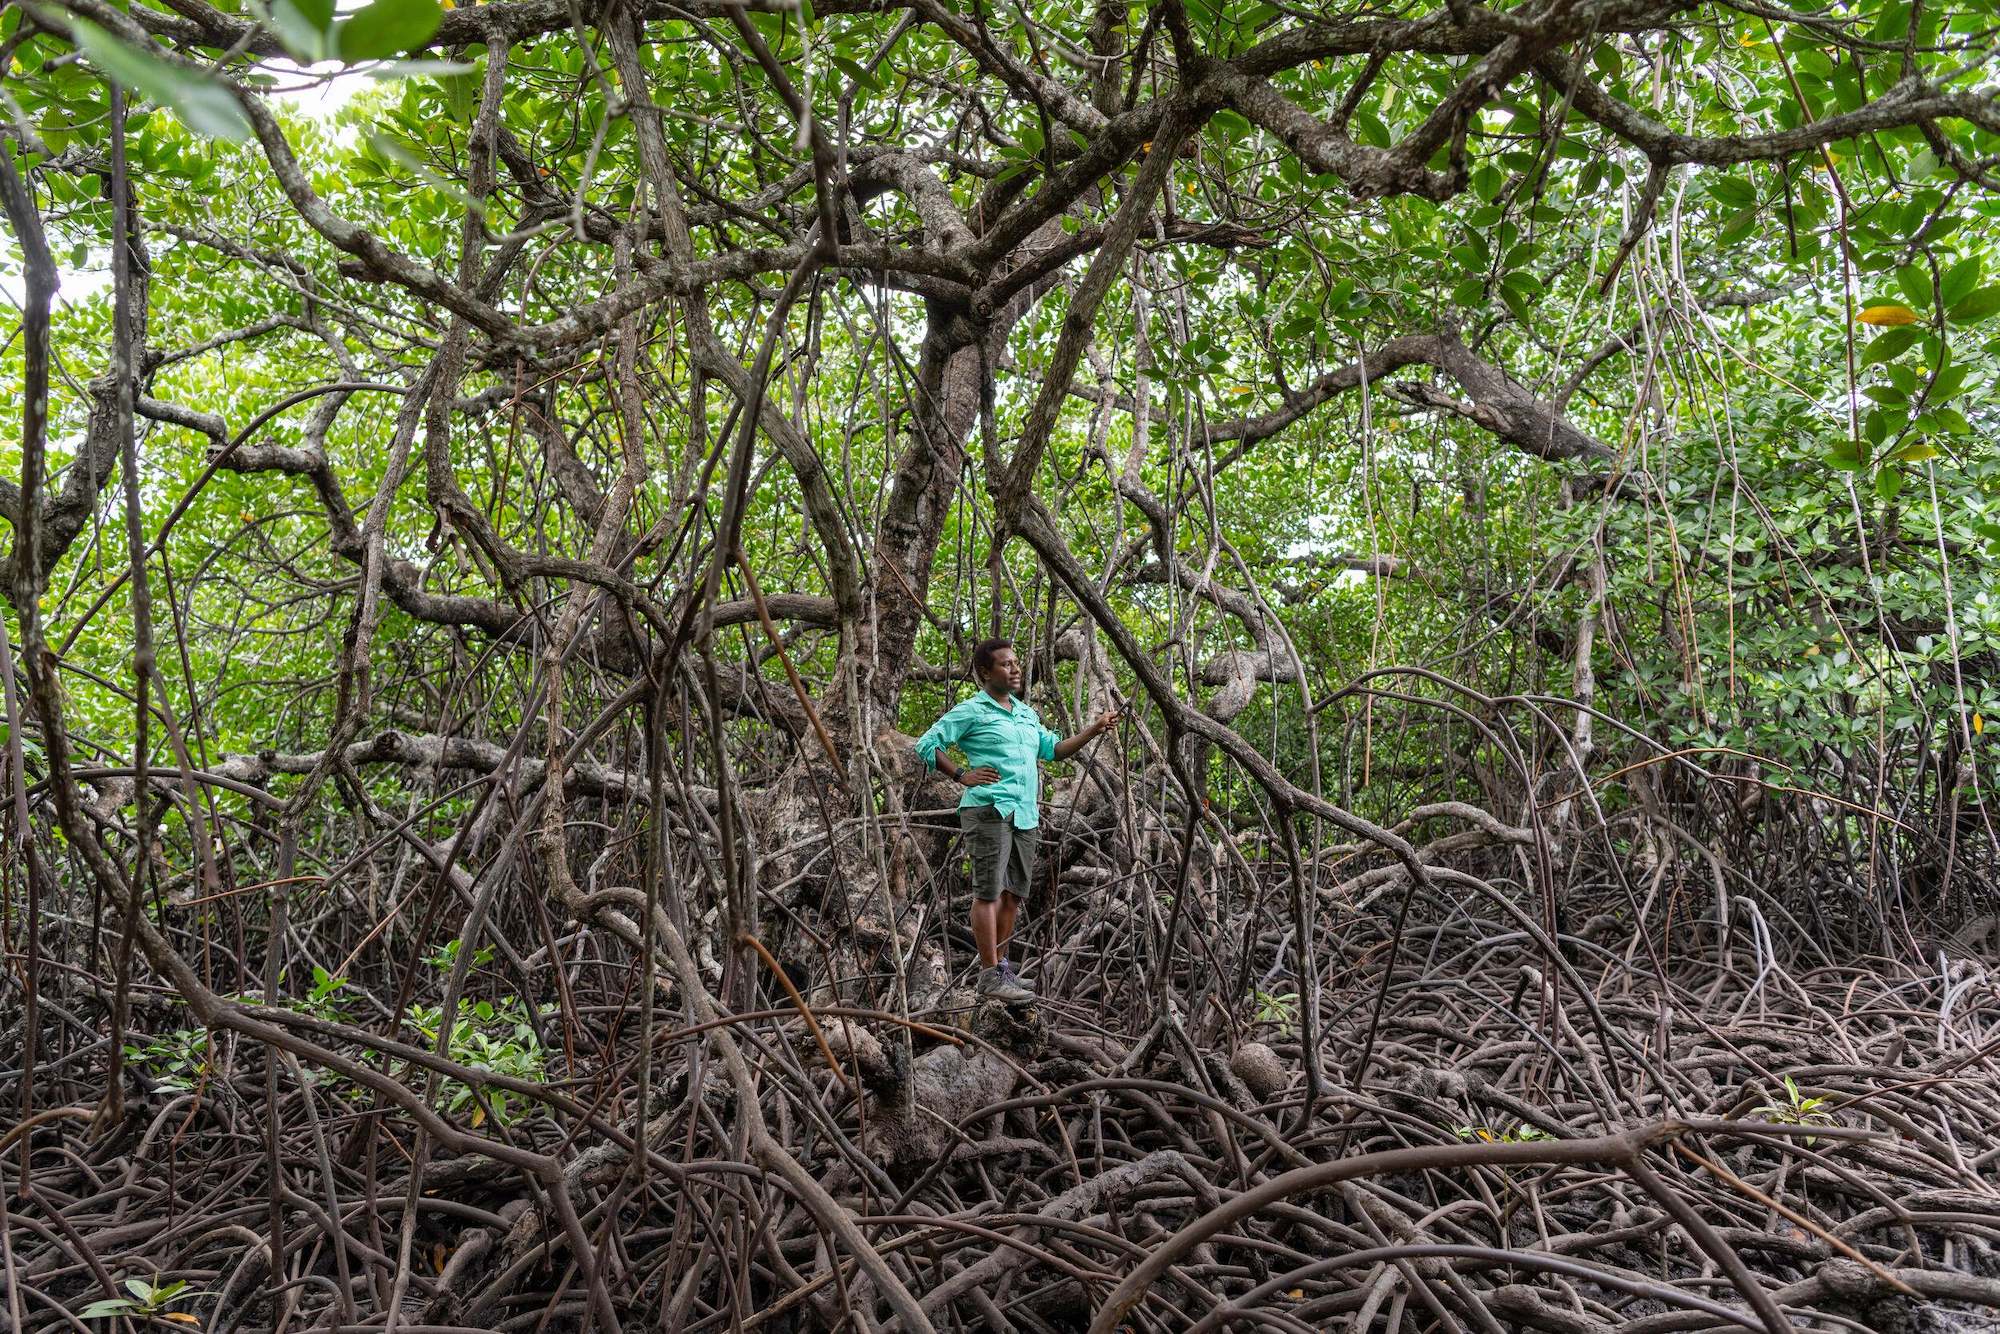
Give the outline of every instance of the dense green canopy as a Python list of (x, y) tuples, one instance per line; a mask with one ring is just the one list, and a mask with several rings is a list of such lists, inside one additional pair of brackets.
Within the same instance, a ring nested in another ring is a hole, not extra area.
[[(1972, 744), (1974, 715), (1994, 713), (2000, 609), (1979, 570), (1995, 529), (1996, 482), (1977, 407), (1992, 375), (1991, 131), (1986, 14), (1975, 6), (1856, 5), (1812, 14), (1673, 4), (1573, 5), (1534, 20), (1497, 11), (1312, 15), (1268, 4), (960, 13), (943, 5), (607, 11), (581, 43), (563, 6), (383, 0), (349, 16), (288, 0), (274, 8), (8, 10), (13, 162), (65, 275), (56, 321), (51, 464), (105, 453), (110, 262), (108, 76), (135, 89), (127, 140), (145, 306), (135, 340), (146, 525), (185, 507), (161, 558), (183, 581), (189, 663), (161, 684), (228, 749), (316, 749), (339, 709), (327, 679), (358, 569), (385, 583), (369, 656), (408, 689), (457, 630), (500, 632), (566, 578), (543, 562), (582, 558), (625, 459), (634, 484), (623, 562), (665, 608), (687, 549), (672, 541), (767, 332), (777, 430), (756, 442), (744, 532), (767, 593), (833, 597), (791, 620), (823, 626), (900, 599), (884, 632), (804, 633), (798, 655), (823, 680), (838, 654), (882, 654), (880, 702), (893, 707), (908, 653), (953, 661), (939, 630), (1042, 622), (1046, 563), (1017, 541), (999, 586), (972, 581), (1018, 494), (1054, 504), (1060, 539), (1150, 645), (1178, 635), (1181, 689), (1195, 696), (1213, 655), (1269, 634), (1158, 562), (1163, 539), (1192, 572), (1277, 608), (1320, 696), (1370, 665), (1421, 664), (1484, 687), (1582, 694), (1651, 734), (1827, 768)], [(116, 682), (132, 635), (105, 539), (114, 469), (102, 460), (63, 480), (43, 537), (52, 630), (69, 644), (80, 733), (111, 743), (130, 707), (82, 672)], [(329, 80), (347, 99), (333, 116), (307, 116), (282, 91)], [(211, 476), (207, 453), (281, 404)], [(402, 569), (375, 574), (363, 538), (377, 530)], [(871, 551), (929, 599), (920, 619)], [(1296, 687), (1258, 704), (1295, 722)], [(981, 337), (994, 413), (977, 408)], [(965, 479), (916, 473), (964, 455)], [(1585, 624), (1594, 671), (1575, 678)]]

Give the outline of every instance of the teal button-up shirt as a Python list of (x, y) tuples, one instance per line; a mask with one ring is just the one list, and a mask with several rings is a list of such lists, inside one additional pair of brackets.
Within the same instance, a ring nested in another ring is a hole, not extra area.
[(1053, 759), (1058, 736), (1041, 725), (1037, 711), (1022, 698), (1012, 697), (1009, 705), (1001, 705), (984, 689), (952, 708), (921, 736), (916, 751), (927, 767), (935, 769), (939, 751), (955, 744), (965, 753), (969, 767), (989, 766), (1001, 776), (994, 783), (964, 789), (959, 806), (990, 805), (1021, 829), (1038, 828), (1039, 761)]

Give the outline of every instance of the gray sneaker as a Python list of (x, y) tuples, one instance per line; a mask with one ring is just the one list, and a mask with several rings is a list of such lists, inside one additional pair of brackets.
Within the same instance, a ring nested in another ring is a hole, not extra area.
[(1035, 995), (1012, 979), (999, 967), (982, 969), (977, 982), (977, 993), (982, 999), (995, 1000), (1011, 1005), (1024, 1004), (1035, 1001)]
[(1022, 976), (1010, 960), (1003, 959), (999, 966), (1008, 980), (1017, 986), (1032, 993), (1038, 994), (1036, 986), (1034, 982)]

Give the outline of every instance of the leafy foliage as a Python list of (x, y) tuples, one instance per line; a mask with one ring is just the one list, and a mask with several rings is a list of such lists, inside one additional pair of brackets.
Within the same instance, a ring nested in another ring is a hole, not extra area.
[(168, 1310), (172, 1303), (201, 1295), (199, 1291), (191, 1290), (183, 1279), (156, 1284), (142, 1279), (125, 1279), (125, 1286), (131, 1296), (98, 1300), (84, 1307), (78, 1314), (82, 1319), (101, 1319), (121, 1317), (160, 1321), (199, 1328), (199, 1320), (191, 1313)]

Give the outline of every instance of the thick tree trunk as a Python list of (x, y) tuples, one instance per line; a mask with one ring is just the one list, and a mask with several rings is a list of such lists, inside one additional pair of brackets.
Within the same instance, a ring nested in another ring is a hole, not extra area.
[[(967, 463), (966, 445), (979, 414), (982, 374), (980, 346), (954, 341), (945, 330), (950, 322), (935, 311), (926, 332), (901, 450), (868, 565), (868, 595), (863, 620), (844, 656), (826, 712), (854, 736), (871, 736), (895, 724), (899, 699), (914, 659), (917, 640), (926, 618), (926, 602), (937, 550)], [(992, 365), (995, 339), (989, 334), (987, 365)]]

